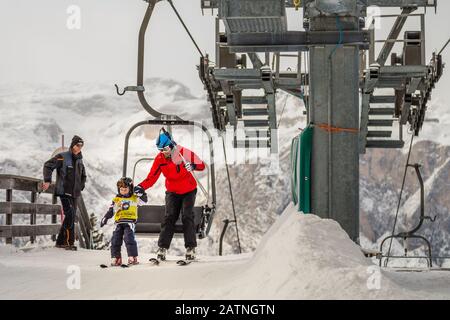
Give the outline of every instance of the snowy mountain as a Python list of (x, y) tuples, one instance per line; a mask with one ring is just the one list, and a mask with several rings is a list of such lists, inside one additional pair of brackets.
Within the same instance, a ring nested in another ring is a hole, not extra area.
[[(89, 211), (102, 216), (115, 192), (115, 182), (122, 175), (123, 145), (125, 134), (134, 123), (151, 118), (140, 106), (135, 94), (129, 93), (122, 97), (117, 96), (112, 85), (65, 83), (58, 87), (38, 87), (25, 85), (0, 88), (1, 134), (0, 173), (17, 174), (41, 178), (43, 163), (61, 143), (61, 134), (65, 135), (66, 145), (74, 134), (79, 134), (87, 141), (83, 151), (89, 179), (84, 197)], [(267, 176), (267, 168), (274, 162), (261, 161), (254, 164), (235, 163), (229, 167), (236, 207), (240, 240), (244, 252), (254, 251), (264, 234), (290, 202), (290, 183), (289, 152), (291, 140), (305, 124), (303, 104), (297, 99), (280, 93), (278, 97), (278, 119), (280, 123), (280, 146), (279, 171)], [(432, 238), (434, 254), (448, 255), (450, 248), (448, 233), (450, 226), (449, 180), (450, 130), (450, 118), (445, 111), (445, 106), (431, 104), (428, 119), (440, 117), (440, 124), (425, 123), (421, 139), (417, 139), (411, 160), (423, 164), (422, 173), (427, 184), (426, 205), (426, 214), (439, 217), (434, 224), (425, 224), (424, 231), (426, 236)], [(378, 248), (382, 238), (391, 232), (406, 157), (405, 150), (370, 150), (361, 160), (361, 240), (364, 247)], [(146, 94), (151, 105), (161, 112), (178, 115), (183, 119), (203, 122), (208, 128), (212, 128), (208, 103), (205, 96), (193, 96), (187, 87), (174, 80), (151, 78), (146, 81)], [(218, 254), (218, 241), (223, 225), (222, 219), (234, 219), (230, 201), (221, 140), (212, 130), (214, 137), (217, 181), (218, 211), (209, 238), (200, 242), (199, 253), (213, 255)], [(155, 155), (154, 140), (160, 128), (143, 127), (132, 134), (128, 171), (131, 176), (133, 163), (140, 158)], [(406, 208), (417, 218), (419, 205), (417, 192), (419, 187), (413, 174), (408, 174), (404, 197), (407, 201), (400, 212), (398, 231), (408, 227), (412, 218), (405, 219)], [(192, 149), (208, 162), (208, 152), (205, 144), (191, 138), (192, 131), (177, 129), (173, 133), (177, 142)], [(224, 253), (238, 253), (238, 246), (235, 226), (231, 223), (225, 237)], [(151, 204), (163, 204), (164, 187), (162, 180), (149, 192)], [(155, 239), (141, 238), (139, 242), (141, 251), (148, 253), (155, 249)], [(149, 163), (137, 166), (135, 181), (139, 181), (145, 177), (149, 169)], [(183, 248), (182, 240), (174, 240), (173, 253), (180, 253)], [(111, 225), (104, 228), (107, 238), (111, 233)], [(24, 239), (17, 239), (16, 245), (23, 244)], [(206, 179), (203, 173), (200, 178), (206, 185)], [(393, 247), (401, 253), (399, 244)], [(411, 251), (418, 245), (411, 243)], [(19, 192), (15, 196), (26, 197)], [(43, 197), (40, 201), (49, 201)]]

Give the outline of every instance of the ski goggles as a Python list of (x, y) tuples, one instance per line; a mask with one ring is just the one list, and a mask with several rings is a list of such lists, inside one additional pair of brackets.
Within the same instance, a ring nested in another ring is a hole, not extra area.
[(171, 150), (170, 146), (166, 146), (162, 148), (158, 148), (159, 152), (160, 151), (166, 152)]

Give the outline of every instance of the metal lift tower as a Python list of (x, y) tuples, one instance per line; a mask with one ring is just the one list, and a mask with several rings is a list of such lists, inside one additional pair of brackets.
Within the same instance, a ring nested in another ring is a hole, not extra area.
[[(304, 100), (309, 124), (314, 127), (311, 162), (311, 212), (319, 216), (336, 220), (355, 242), (359, 240), (359, 154), (365, 153), (366, 148), (400, 148), (404, 147), (403, 128), (407, 124), (416, 136), (422, 127), (431, 90), (442, 74), (443, 65), (440, 53), (434, 54), (429, 65), (425, 61), (425, 13), (428, 7), (437, 7), (437, 0), (206, 0), (202, 0), (202, 9), (218, 9), (216, 28), (216, 53), (214, 65), (207, 56), (201, 59), (199, 72), (208, 94), (215, 127), (223, 131), (227, 125), (234, 126), (236, 134), (234, 144), (235, 148), (268, 148), (272, 154), (277, 152), (276, 92), (282, 90)], [(375, 40), (375, 20), (366, 28), (367, 10), (369, 6), (401, 8), (401, 14), (373, 17), (378, 20), (387, 17), (396, 19), (387, 40)], [(286, 8), (303, 9), (304, 31), (287, 31)], [(420, 30), (404, 32), (403, 39), (398, 39), (407, 19), (415, 17), (420, 19)], [(296, 57), (297, 72), (279, 70), (282, 57)], [(264, 93), (260, 96), (246, 95), (247, 89), (259, 89)], [(403, 52), (390, 54), (397, 42), (403, 44)], [(375, 48), (376, 42), (383, 42), (377, 58)], [(219, 26), (220, 19), (225, 27), (225, 32), (221, 32)], [(252, 61), (252, 68), (247, 68), (247, 57)], [(382, 88), (383, 94), (376, 95)], [(386, 63), (391, 54), (391, 62)]]

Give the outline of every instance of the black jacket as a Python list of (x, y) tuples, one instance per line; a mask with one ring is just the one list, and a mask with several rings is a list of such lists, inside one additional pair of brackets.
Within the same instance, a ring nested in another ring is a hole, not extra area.
[(59, 196), (68, 195), (76, 198), (80, 196), (82, 190), (84, 190), (86, 178), (85, 168), (82, 159), (82, 154), (75, 155), (70, 151), (60, 153), (46, 162), (45, 162), (43, 170), (44, 182), (51, 182), (52, 178), (52, 173), (56, 168), (57, 174), (55, 189), (55, 195)]

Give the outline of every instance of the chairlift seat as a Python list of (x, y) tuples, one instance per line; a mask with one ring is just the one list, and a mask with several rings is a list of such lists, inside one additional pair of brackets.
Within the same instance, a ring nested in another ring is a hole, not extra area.
[[(138, 219), (136, 225), (136, 234), (145, 234), (158, 236), (161, 231), (161, 225), (164, 220), (165, 212), (165, 206), (157, 205), (145, 205), (138, 207)], [(197, 206), (193, 208), (195, 229), (197, 234), (202, 234), (202, 223), (204, 216), (204, 206)], [(175, 225), (175, 236), (183, 235), (183, 231), (182, 216), (183, 212), (180, 212), (180, 216)]]

